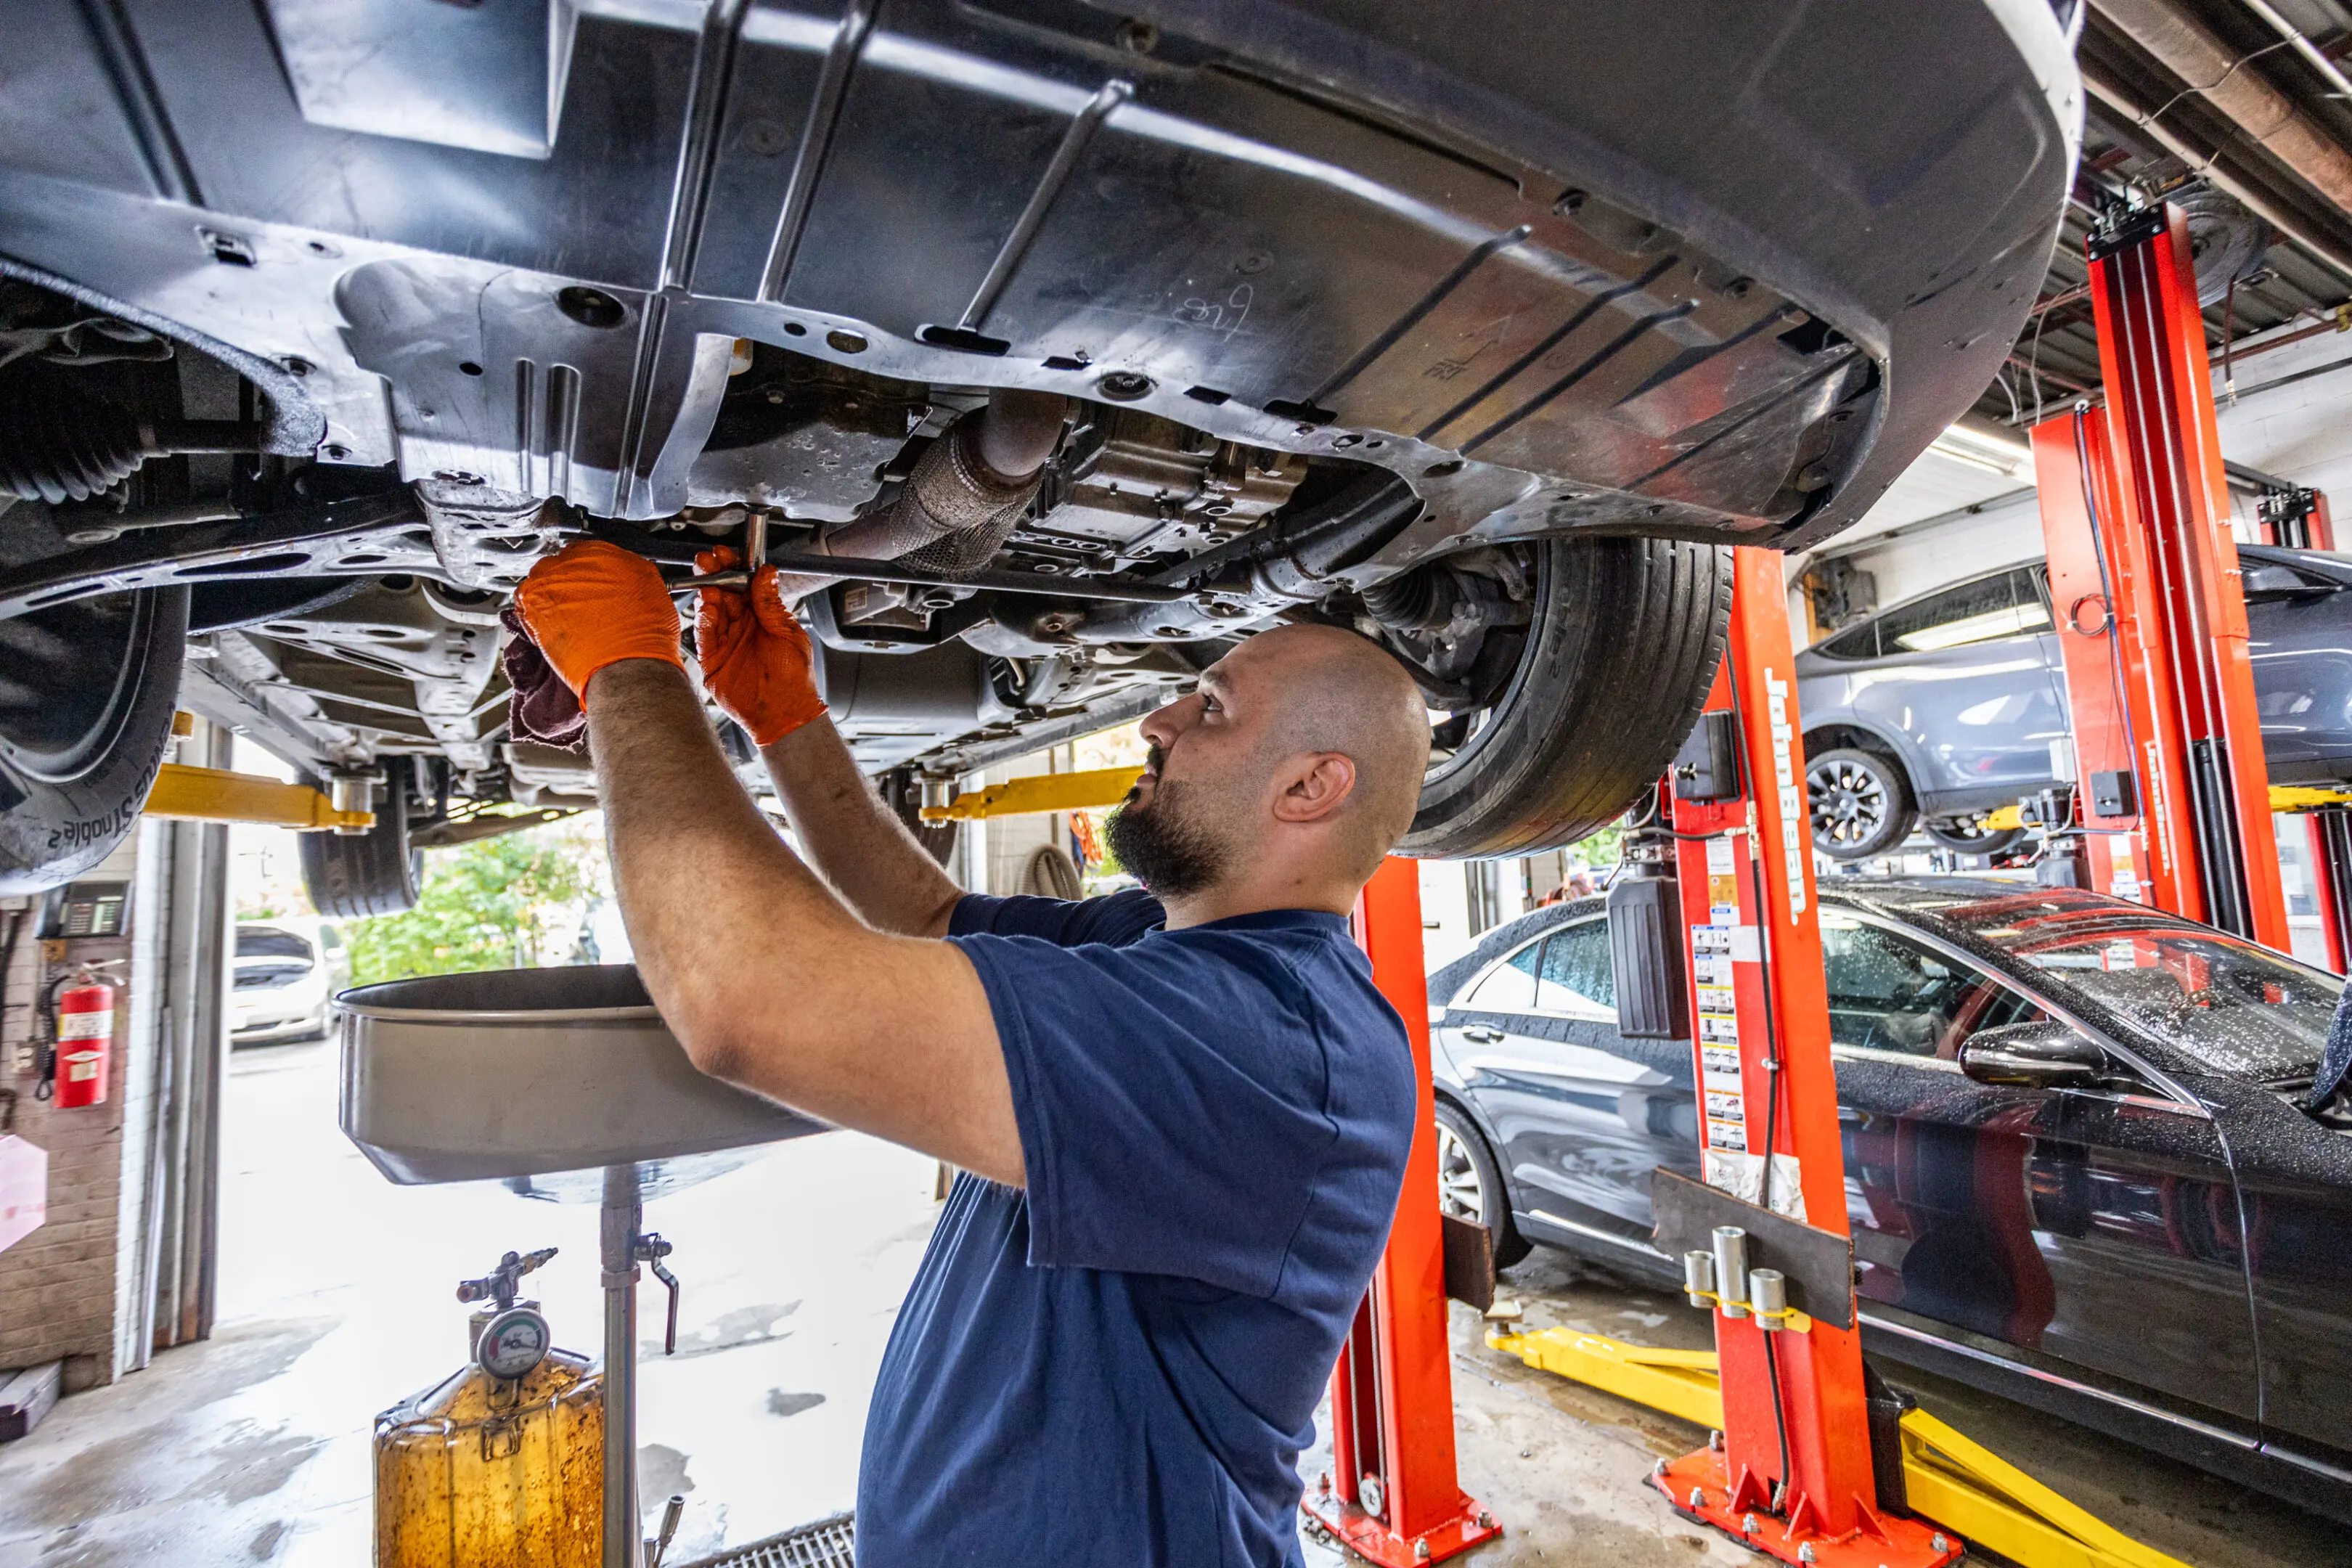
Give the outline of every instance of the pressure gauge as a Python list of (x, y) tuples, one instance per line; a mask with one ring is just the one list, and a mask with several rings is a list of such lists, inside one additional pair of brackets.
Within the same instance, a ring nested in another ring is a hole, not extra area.
[(477, 1342), (476, 1358), (479, 1366), (491, 1377), (510, 1382), (524, 1377), (540, 1364), (550, 1349), (551, 1331), (544, 1317), (529, 1306), (516, 1306), (499, 1312), (484, 1328)]

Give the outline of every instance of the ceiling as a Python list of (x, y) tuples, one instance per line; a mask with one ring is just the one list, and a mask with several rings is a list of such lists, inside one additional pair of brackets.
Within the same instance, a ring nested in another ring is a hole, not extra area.
[(1981, 418), (2020, 427), (2097, 391), (2101, 377), (2086, 283), (2085, 237), (2105, 216), (2136, 203), (2168, 198), (2189, 208), (2210, 354), (2241, 383), (2260, 377), (2260, 354), (2300, 323), (2324, 332), (2339, 328), (2331, 313), (2352, 296), (2352, 82), (2329, 68), (2341, 57), (2352, 72), (2352, 14), (2337, 0), (2053, 0), (2063, 20), (2087, 3), (2078, 55), (2089, 93), (2082, 163), (2044, 289), (2003, 373), (1974, 406)]

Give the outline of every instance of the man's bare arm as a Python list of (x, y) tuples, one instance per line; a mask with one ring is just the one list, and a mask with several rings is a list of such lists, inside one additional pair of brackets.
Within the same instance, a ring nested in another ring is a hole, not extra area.
[(875, 931), (842, 903), (770, 827), (734, 781), (687, 676), (670, 664), (639, 658), (604, 666), (589, 680), (588, 722), (619, 901), (639, 966), (653, 999), (699, 1068), (836, 1124), (866, 1131), (1010, 1184), (1020, 1184), (1024, 1171), (1006, 1068), (985, 992), (970, 961), (950, 943)]
[(905, 936), (943, 936), (961, 890), (872, 790), (829, 717), (820, 717), (784, 735), (761, 752), (788, 818), (809, 858), (844, 900), (875, 929)]

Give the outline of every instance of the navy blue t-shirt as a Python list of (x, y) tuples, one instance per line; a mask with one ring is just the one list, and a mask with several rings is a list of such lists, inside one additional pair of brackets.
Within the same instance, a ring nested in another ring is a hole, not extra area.
[(1156, 899), (1134, 891), (1085, 902), (966, 896), (950, 930), (984, 982), (1007, 1063), (1025, 1164), (1025, 1192), (967, 1174), (957, 1181), (888, 1343), (867, 1420), (857, 1502), (860, 1568), (1022, 1563), (1083, 1568), (1297, 1564), (1297, 1454), (1312, 1438), (1312, 1415), (1391, 1226), (1412, 1129), (1417, 1089), (1407, 1036), (1339, 916), (1303, 910), (1260, 911), (1171, 933)]

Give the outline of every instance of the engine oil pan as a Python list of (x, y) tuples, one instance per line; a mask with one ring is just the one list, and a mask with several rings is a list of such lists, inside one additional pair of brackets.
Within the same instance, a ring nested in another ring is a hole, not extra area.
[(600, 1181), (538, 1181), (531, 1178), (635, 1163), (646, 1195), (714, 1175), (742, 1162), (726, 1152), (827, 1130), (824, 1124), (699, 1073), (654, 1007), (634, 965), (602, 965), (467, 973), (372, 984), (341, 994), (341, 1128), (388, 1179), (402, 1185), (500, 1179), (534, 1196), (597, 1198)]

